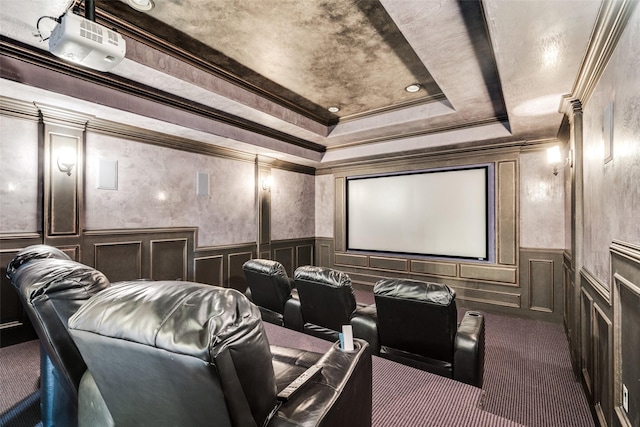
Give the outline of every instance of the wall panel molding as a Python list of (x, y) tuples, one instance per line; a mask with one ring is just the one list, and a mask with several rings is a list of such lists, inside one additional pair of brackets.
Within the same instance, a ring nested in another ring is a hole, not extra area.
[[(640, 420), (640, 367), (637, 356), (640, 352), (640, 335), (637, 329), (640, 324), (640, 246), (615, 240), (610, 247), (611, 261), (613, 316), (613, 389), (610, 402), (614, 412), (613, 417), (616, 424), (622, 426), (635, 426)], [(628, 411), (623, 408), (623, 385), (628, 388), (629, 404)]]
[(93, 247), (94, 257), (94, 268), (101, 271), (108, 277), (111, 282), (143, 278), (142, 273), (142, 240), (130, 241), (108, 243), (95, 243)]
[(176, 239), (150, 239), (150, 274), (152, 280), (188, 280), (188, 238), (180, 238)]
[(27, 314), (24, 310), (22, 304), (16, 291), (10, 281), (6, 276), (6, 270), (9, 263), (15, 256), (21, 250), (28, 246), (42, 243), (43, 237), (38, 233), (12, 233), (10, 234), (0, 234), (0, 300), (1, 304), (0, 315), (0, 346), (4, 347), (29, 340), (37, 338)]

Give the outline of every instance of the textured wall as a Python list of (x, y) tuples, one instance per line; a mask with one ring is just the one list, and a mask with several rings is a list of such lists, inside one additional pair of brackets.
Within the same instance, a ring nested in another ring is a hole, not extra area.
[(276, 240), (313, 237), (315, 232), (315, 223), (314, 219), (315, 213), (315, 176), (276, 169), (272, 169), (271, 174), (274, 181), (271, 196), (271, 239)]
[(564, 224), (564, 182), (562, 169), (556, 177), (552, 174), (553, 169), (548, 165), (546, 150), (533, 151), (520, 154), (520, 246), (526, 248), (563, 249), (565, 245)]
[[(118, 139), (113, 137), (88, 133), (86, 149), (87, 163), (85, 197), (85, 225), (87, 229), (166, 227), (175, 227), (179, 226), (198, 227), (198, 246), (208, 246), (252, 242), (256, 235), (254, 172), (254, 164), (190, 153)], [(99, 157), (118, 160), (118, 190), (97, 190), (97, 165)], [(196, 195), (196, 172), (210, 173), (210, 197), (200, 197)]]
[(334, 237), (334, 199), (335, 187), (333, 175), (319, 175), (315, 177), (315, 237), (325, 237), (330, 238)]
[(41, 231), (41, 215), (39, 207), (38, 192), (38, 126), (36, 122), (23, 120), (4, 116), (0, 116), (0, 127), (1, 131), (0, 150), (0, 233), (27, 232), (34, 232)]
[[(609, 283), (609, 246), (614, 239), (640, 245), (640, 80), (638, 72), (640, 65), (640, 8), (636, 8), (597, 87), (584, 109), (584, 266), (599, 279), (605, 283)], [(605, 164), (605, 136), (603, 130), (605, 111), (613, 100), (613, 159)]]

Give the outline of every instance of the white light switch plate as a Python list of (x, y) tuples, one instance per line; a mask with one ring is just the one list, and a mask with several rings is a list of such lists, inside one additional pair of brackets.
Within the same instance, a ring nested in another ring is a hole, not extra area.
[(628, 412), (628, 390), (627, 388), (623, 383), (622, 388), (622, 404), (625, 411)]

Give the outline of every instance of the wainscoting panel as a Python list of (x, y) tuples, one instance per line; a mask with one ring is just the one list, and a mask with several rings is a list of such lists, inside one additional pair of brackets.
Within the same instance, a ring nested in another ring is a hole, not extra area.
[(386, 270), (407, 272), (408, 270), (409, 260), (405, 259), (395, 258), (388, 258), (371, 256), (369, 259), (369, 266), (372, 268)]
[(460, 264), (460, 277), (467, 279), (489, 281), (494, 282), (498, 282), (514, 286), (518, 286), (517, 281), (517, 269), (518, 268), (474, 265)]
[(438, 262), (430, 261), (410, 260), (411, 272), (419, 273), (434, 276), (457, 277), (458, 273), (457, 268), (457, 264), (453, 263)]
[(612, 322), (600, 308), (596, 302), (594, 305), (594, 322), (593, 327), (594, 337), (594, 367), (593, 398), (597, 415), (601, 426), (612, 426), (613, 405), (612, 393), (613, 387), (613, 331)]
[(529, 262), (529, 308), (533, 310), (549, 312), (553, 312), (554, 306), (554, 282), (553, 261), (549, 260), (539, 260), (531, 259)]
[(315, 254), (314, 265), (322, 266), (327, 267), (333, 267), (334, 242), (332, 238), (315, 238)]
[(271, 249), (273, 254), (273, 259), (283, 264), (289, 277), (293, 277), (295, 271), (298, 267), (308, 265), (315, 265), (314, 261), (314, 248), (317, 241), (313, 238), (302, 238), (298, 239), (289, 239), (273, 241), (271, 245)]
[(593, 310), (593, 298), (582, 288), (581, 293), (580, 318), (581, 330), (581, 370), (584, 381), (589, 393), (593, 393), (592, 381), (593, 375), (593, 344), (592, 340)]
[(130, 242), (108, 243), (94, 244), (94, 268), (102, 272), (108, 277), (111, 282), (136, 279), (142, 278), (142, 241), (134, 241)]
[(83, 232), (80, 256), (80, 262), (93, 267), (103, 272), (111, 282), (144, 278), (159, 280), (194, 280), (193, 265), (196, 228), (177, 228), (147, 229), (89, 230)]
[(210, 256), (194, 258), (194, 267), (195, 281), (199, 283), (203, 283), (221, 287), (224, 286), (223, 276), (224, 266), (224, 257), (221, 255)]
[(6, 276), (8, 264), (20, 250), (28, 246), (42, 243), (42, 236), (36, 233), (24, 233), (26, 234), (0, 236), (0, 347), (4, 347), (35, 338), (35, 333), (19, 299), (18, 294), (9, 280)]
[(364, 267), (368, 267), (368, 261), (369, 257), (364, 255), (359, 255), (343, 253), (335, 253), (334, 265), (339, 266), (347, 266)]
[(187, 239), (176, 239), (174, 240), (150, 240), (150, 247), (151, 251), (150, 264), (151, 278), (154, 280), (187, 280), (187, 269), (188, 261), (187, 246), (188, 242)]
[(294, 266), (294, 247), (288, 247), (286, 248), (273, 249), (274, 259), (282, 264), (290, 277), (292, 277), (295, 269)]
[[(635, 426), (640, 425), (640, 364), (637, 359), (640, 354), (640, 246), (614, 241), (610, 248), (613, 289), (614, 348), (614, 358), (613, 369), (614, 375), (613, 406), (617, 423), (622, 426)], [(623, 408), (623, 387), (627, 387), (628, 395), (628, 411)]]
[(228, 266), (227, 273), (227, 279), (224, 285), (226, 287), (235, 289), (243, 293), (246, 291), (247, 287), (246, 279), (242, 268), (243, 264), (253, 258), (253, 251), (246, 251), (244, 252), (231, 253), (227, 255), (227, 262)]
[(314, 265), (314, 256), (313, 258), (314, 244), (303, 244), (305, 245), (296, 246), (296, 266), (309, 265)]

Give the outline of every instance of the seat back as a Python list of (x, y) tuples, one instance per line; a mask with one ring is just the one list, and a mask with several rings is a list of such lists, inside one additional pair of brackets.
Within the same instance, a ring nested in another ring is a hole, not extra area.
[(276, 385), (269, 346), (257, 308), (242, 294), (235, 290), (182, 281), (146, 282), (121, 282), (97, 295), (80, 308), (69, 320), (69, 329), (117, 426), (208, 425), (242, 427), (263, 425), (277, 405)]
[(253, 259), (243, 263), (243, 269), (247, 280), (247, 284), (251, 292), (251, 299), (258, 306), (263, 307), (280, 314), (284, 314), (284, 306), (286, 302), (291, 296), (291, 285), (285, 269), (283, 265), (277, 261), (261, 259)]
[(39, 338), (41, 346), (41, 396), (43, 425), (75, 425), (77, 414), (78, 387), (86, 366), (67, 329), (67, 320), (87, 299), (111, 285), (108, 280), (100, 271), (71, 260), (68, 256), (58, 249), (43, 245), (37, 245), (24, 248), (7, 266), (7, 275), (13, 284)]
[(374, 295), (376, 307), (380, 341), (381, 345), (406, 352), (441, 361), (453, 363), (454, 349), (454, 343), (457, 326), (457, 315), (454, 290), (445, 285), (405, 279), (384, 279), (377, 282), (374, 288)]
[(309, 323), (340, 332), (342, 325), (349, 324), (350, 318), (356, 308), (356, 302), (351, 283), (351, 279), (346, 273), (326, 267), (304, 266), (297, 268), (294, 274), (294, 282), (299, 296), (302, 315), (305, 323)]

